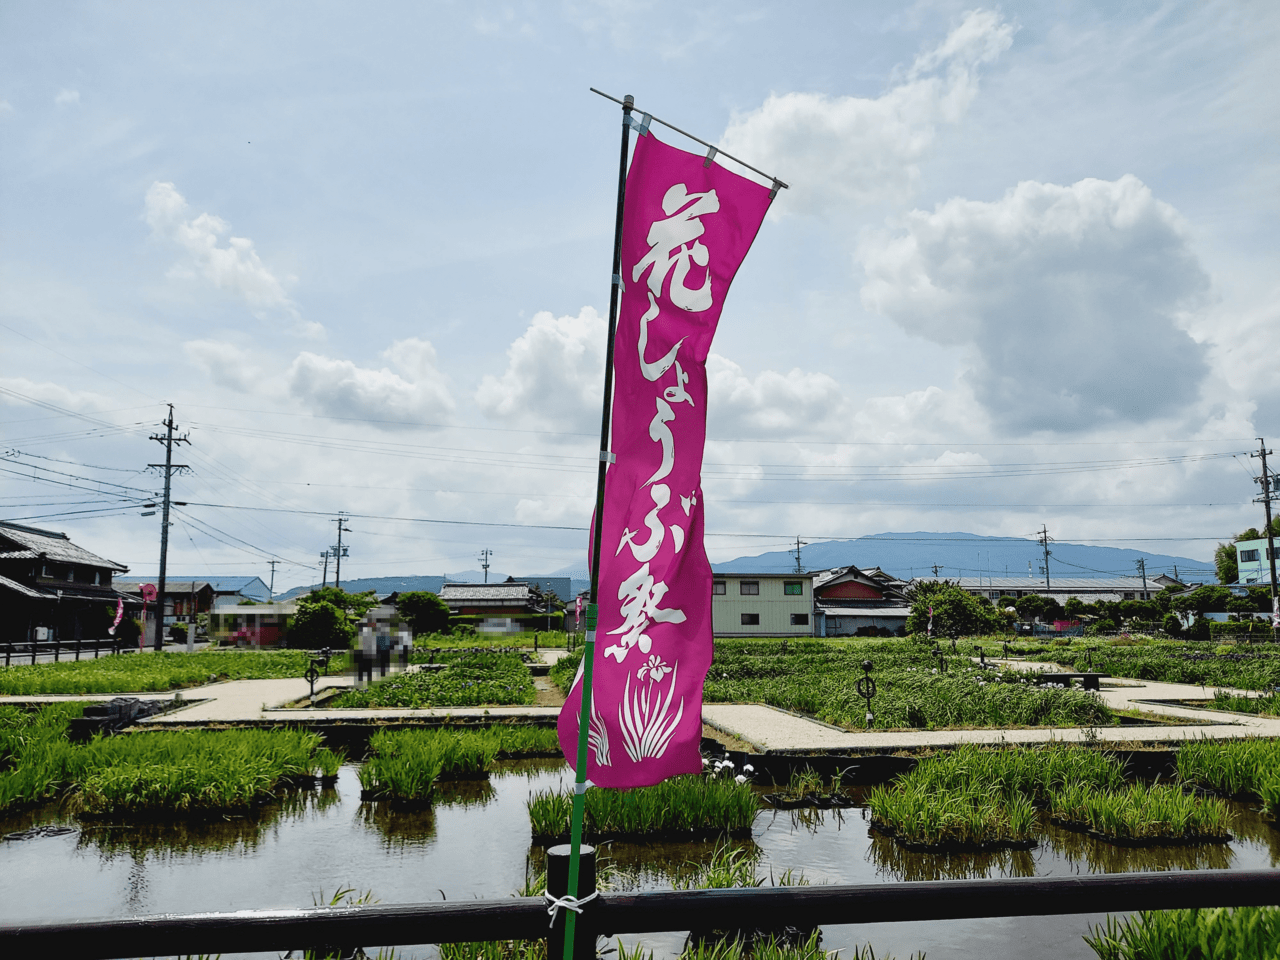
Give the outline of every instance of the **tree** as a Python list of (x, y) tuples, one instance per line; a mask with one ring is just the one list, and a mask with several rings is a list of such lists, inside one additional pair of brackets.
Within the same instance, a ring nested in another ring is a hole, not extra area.
[(415, 636), (449, 632), (449, 607), (435, 594), (428, 591), (410, 591), (399, 594), (396, 605), (400, 614), (409, 625)]
[(1215, 551), (1214, 560), (1219, 582), (1225, 584), (1238, 582), (1238, 566), (1236, 549), (1234, 544), (1219, 543)]
[(1019, 618), (1025, 621), (1030, 621), (1039, 617), (1046, 607), (1046, 598), (1036, 594), (1028, 594), (1018, 599), (1016, 607)]
[(297, 600), (299, 609), (308, 604), (323, 602), (330, 604), (357, 618), (362, 618), (366, 612), (378, 603), (375, 591), (370, 590), (359, 594), (351, 594), (338, 588), (326, 586), (313, 591)]
[(1183, 628), (1182, 622), (1176, 614), (1172, 613), (1168, 613), (1163, 617), (1162, 627), (1165, 633), (1172, 637), (1177, 637), (1181, 635)]
[(305, 604), (301, 602), (286, 635), (286, 642), (289, 647), (308, 649), (334, 648), (341, 649), (349, 647), (354, 640), (355, 630), (345, 611), (332, 603), (313, 600)]
[(1077, 619), (1085, 612), (1085, 604), (1077, 597), (1069, 597), (1064, 605), (1064, 611), (1067, 617), (1072, 620)]
[(965, 635), (1004, 633), (1007, 629), (1004, 617), (988, 603), (985, 607), (976, 598), (952, 584), (939, 585), (921, 583), (920, 587), (931, 586), (935, 589), (916, 590), (906, 628), (908, 634), (925, 634), (930, 620), (930, 607), (933, 608), (933, 636), (953, 638)]

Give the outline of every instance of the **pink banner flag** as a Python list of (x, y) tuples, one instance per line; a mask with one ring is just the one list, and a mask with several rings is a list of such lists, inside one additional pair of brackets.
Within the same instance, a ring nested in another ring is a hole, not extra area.
[[(638, 138), (627, 179), (621, 253), (623, 287), (613, 360), (612, 452), (617, 456), (606, 477), (587, 777), (597, 787), (623, 788), (651, 785), (674, 775), (701, 771), (702, 687), (713, 653), (711, 606), (712, 572), (703, 546), (703, 499), (700, 480), (706, 429), (707, 391), (705, 364), (727, 291), (770, 205), (770, 189), (662, 143), (649, 133)], [(582, 669), (558, 720), (560, 744), (571, 765), (575, 765), (582, 686)]]

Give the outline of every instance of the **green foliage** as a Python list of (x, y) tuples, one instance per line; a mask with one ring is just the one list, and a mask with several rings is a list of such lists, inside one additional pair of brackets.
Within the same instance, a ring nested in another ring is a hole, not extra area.
[(976, 598), (955, 586), (945, 582), (937, 589), (924, 590), (925, 586), (932, 587), (940, 586), (933, 584), (919, 584), (920, 589), (913, 598), (912, 609), (906, 623), (906, 631), (910, 634), (922, 634), (926, 632), (930, 617), (929, 609), (933, 608), (933, 636), (949, 638), (980, 634), (995, 634), (1008, 631), (1005, 620), (991, 604), (981, 605)]
[(427, 591), (410, 591), (399, 594), (396, 605), (400, 614), (408, 623), (414, 635), (443, 634), (448, 633), (450, 612), (448, 606), (434, 593)]
[(567, 696), (576, 678), (577, 671), (583, 655), (582, 650), (567, 653), (549, 668), (548, 674), (549, 678), (557, 687), (563, 695)]
[(1181, 960), (1276, 960), (1280, 955), (1280, 907), (1238, 907), (1230, 908), (1148, 911), (1120, 919), (1109, 916), (1105, 927), (1098, 925), (1085, 940), (1101, 960), (1151, 960), (1155, 958), (1177, 958)]
[(123, 644), (131, 647), (137, 644), (142, 634), (143, 628), (141, 621), (136, 618), (124, 617), (116, 628), (116, 636), (120, 638)]
[(1111, 724), (1114, 718), (1099, 696), (1081, 691), (1034, 686), (1027, 674), (978, 669), (966, 656), (947, 655), (947, 673), (937, 672), (937, 661), (925, 645), (895, 641), (860, 641), (852, 644), (817, 640), (789, 641), (785, 650), (777, 641), (720, 640), (703, 690), (706, 702), (758, 702), (813, 715), (830, 724), (864, 727), (866, 704), (855, 689), (864, 659), (871, 659), (878, 690), (871, 707), (877, 728), (912, 727), (932, 729), (961, 726), (1065, 726)]
[(1177, 637), (1182, 633), (1183, 627), (1181, 619), (1175, 614), (1171, 612), (1165, 615), (1162, 622), (1162, 628), (1165, 633), (1172, 637)]
[(351, 690), (339, 695), (329, 705), (334, 708), (396, 707), (415, 709), (434, 707), (450, 707), (533, 704), (535, 697), (534, 685), (528, 670), (518, 654), (493, 652), (478, 650), (459, 655), (442, 670), (400, 674), (372, 684), (362, 690)]
[(891, 787), (877, 787), (867, 800), (872, 819), (879, 828), (911, 844), (978, 847), (1029, 840), (1038, 826), (1033, 802), (1042, 801), (1067, 783), (1085, 783), (1104, 788), (1117, 788), (1123, 781), (1123, 767), (1111, 754), (1063, 745), (1030, 749), (992, 749), (968, 745), (921, 761), (913, 771), (900, 779)]
[(440, 729), (388, 731), (374, 733), (369, 742), (370, 756), (357, 774), (368, 799), (423, 802), (433, 799), (437, 781), (484, 778), (497, 757), (558, 751), (559, 745), (555, 729), (496, 725), (484, 728), (460, 730)]
[[(672, 778), (653, 786), (626, 790), (590, 790), (586, 793), (584, 828), (588, 834), (635, 836), (658, 834), (675, 836), (714, 833), (741, 833), (749, 830), (758, 810), (758, 801), (750, 786), (728, 778), (687, 775)], [(543, 791), (532, 796), (527, 803), (534, 837), (557, 838), (569, 835), (572, 792)]]
[[(1238, 579), (1238, 563), (1237, 552), (1234, 544), (1219, 543), (1215, 549), (1214, 561), (1219, 582), (1225, 584), (1236, 583)], [(1250, 539), (1242, 535), (1241, 539)]]
[[(1219, 654), (1183, 643), (1167, 642), (1151, 642), (1141, 646), (1119, 647), (1108, 645), (1096, 648), (1093, 657), (1094, 670), (1114, 676), (1157, 681), (1258, 690), (1280, 685), (1280, 646), (1273, 644), (1253, 644), (1236, 648), (1239, 653)], [(1088, 662), (1084, 648), (1075, 648), (1073, 667), (1077, 672), (1087, 668)]]
[(378, 604), (376, 592), (372, 590), (357, 594), (352, 594), (335, 587), (326, 586), (312, 591), (308, 594), (298, 597), (297, 604), (299, 610), (311, 605), (321, 603), (330, 603), (354, 618), (361, 618), (370, 609)]
[(319, 746), (319, 735), (297, 731), (234, 730), (222, 731), (155, 731), (93, 740), (86, 744), (72, 744), (66, 740), (66, 723), (76, 712), (61, 706), (29, 719), (0, 714), (0, 748), (7, 752), (12, 769), (0, 775), (0, 809), (29, 805), (67, 795), (71, 809), (84, 816), (107, 816), (121, 814), (186, 814), (204, 811), (241, 811), (270, 798), (285, 778), (310, 775), (315, 765), (313, 755)]
[(1049, 808), (1052, 816), (1071, 824), (1078, 824), (1109, 838), (1124, 840), (1151, 840), (1159, 838), (1189, 840), (1222, 838), (1228, 836), (1233, 816), (1224, 800), (1189, 795), (1175, 785), (1137, 783), (1120, 790), (1102, 791), (1087, 783), (1071, 782), (1055, 789), (1049, 796)]
[(312, 650), (325, 648), (344, 649), (351, 647), (356, 635), (355, 626), (342, 608), (325, 601), (315, 601), (304, 604), (300, 602), (286, 636), (288, 647)]
[(215, 679), (269, 679), (301, 676), (309, 662), (305, 653), (297, 651), (206, 650), (194, 652), (152, 652), (120, 654), (97, 659), (0, 667), (0, 695), (23, 696), (51, 694), (95, 694), (160, 691), (202, 684)]
[(1184, 781), (1204, 786), (1229, 796), (1260, 797), (1265, 803), (1264, 811), (1273, 817), (1280, 812), (1273, 799), (1280, 791), (1280, 740), (1250, 738), (1230, 741), (1202, 739), (1183, 743), (1178, 752), (1178, 773)]

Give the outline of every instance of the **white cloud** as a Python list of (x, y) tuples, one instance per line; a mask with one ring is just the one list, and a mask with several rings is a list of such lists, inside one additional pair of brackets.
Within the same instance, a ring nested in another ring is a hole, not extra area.
[(62, 89), (54, 98), (55, 105), (62, 106), (74, 105), (80, 103), (80, 94), (78, 90), (70, 89)]
[(219, 288), (242, 297), (257, 317), (265, 320), (283, 316), (293, 321), (296, 329), (309, 336), (324, 333), (319, 323), (301, 320), (295, 305), (285, 293), (284, 283), (263, 263), (250, 239), (230, 236), (225, 245), (220, 245), (220, 238), (230, 230), (230, 225), (214, 214), (203, 213), (193, 218), (187, 219), (188, 204), (172, 183), (156, 181), (146, 192), (144, 218), (155, 236), (175, 244), (185, 252), (186, 258), (171, 269), (170, 275), (176, 277), (200, 277)]
[(586, 306), (575, 316), (555, 317), (547, 311), (536, 313), (525, 332), (507, 349), (507, 368), (501, 375), (485, 375), (475, 393), (476, 404), (487, 417), (541, 424), (542, 428), (590, 432), (593, 423), (598, 424), (603, 387), (604, 351), (607, 329), (606, 321), (592, 307)]
[(1129, 174), (1115, 181), (1086, 179), (1068, 187), (1025, 181), (992, 203), (953, 198), (931, 212), (915, 211), (906, 217), (906, 233), (877, 246), (866, 244), (861, 253), (868, 279), (862, 290), (863, 305), (894, 320), (910, 333), (968, 351), (967, 383), (995, 422), (1010, 430), (1078, 430), (1114, 422), (1141, 423), (1180, 411), (1196, 399), (1207, 368), (1204, 349), (1185, 333), (1190, 315), (1206, 305), (1210, 281), (1193, 251), (1183, 222), (1171, 205), (1156, 200), (1142, 182)]
[(304, 351), (293, 361), (285, 376), (291, 395), (330, 416), (385, 421), (383, 428), (394, 429), (397, 422), (408, 421), (438, 423), (451, 418), (455, 405), (447, 377), (438, 370), (435, 349), (429, 342), (415, 338), (394, 342), (381, 356), (395, 371), (385, 366), (378, 369), (358, 366), (352, 361), (326, 357)]
[(768, 369), (751, 378), (734, 362), (713, 353), (708, 356), (708, 415), (714, 434), (733, 436), (809, 433), (839, 421), (846, 404), (840, 385), (827, 374), (806, 372), (796, 368), (784, 374)]
[(243, 393), (256, 394), (261, 392), (262, 386), (270, 380), (249, 353), (230, 343), (206, 339), (190, 341), (183, 345), (183, 351), (190, 361), (204, 371), (214, 384)]
[(932, 145), (938, 123), (958, 123), (977, 93), (979, 66), (990, 62), (1011, 45), (1013, 30), (995, 11), (971, 11), (938, 47), (919, 55), (903, 81), (878, 98), (832, 97), (816, 93), (772, 94), (758, 110), (732, 120), (722, 139), (724, 149), (784, 178), (793, 186), (777, 210), (816, 214), (828, 210), (833, 202), (860, 206), (909, 197), (920, 177), (918, 164)]

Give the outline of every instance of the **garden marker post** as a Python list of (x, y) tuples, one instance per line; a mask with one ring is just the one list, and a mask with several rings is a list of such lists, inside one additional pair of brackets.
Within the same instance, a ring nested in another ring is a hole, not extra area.
[[(575, 769), (567, 889), (563, 895), (545, 894), (553, 916), (565, 909), (565, 960), (589, 954), (588, 944), (573, 945), (578, 910), (596, 894), (579, 897), (579, 865), (587, 784), (612, 790), (649, 786), (677, 775), (701, 772), (702, 688), (712, 658), (711, 569), (703, 543), (704, 510), (701, 480), (708, 389), (706, 363), (727, 292), (775, 196), (788, 185), (647, 113), (637, 123), (632, 96), (620, 101), (601, 93), (624, 108), (596, 501), (591, 538), (591, 581), (583, 659), (557, 723), (562, 750)], [(650, 122), (660, 123), (708, 148), (705, 156), (671, 148), (651, 133)], [(743, 165), (771, 183), (770, 187), (713, 162), (718, 154)], [(638, 133), (628, 166), (631, 127)], [(584, 919), (583, 939), (595, 933), (592, 924)], [(598, 651), (597, 633), (609, 642)]]

